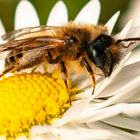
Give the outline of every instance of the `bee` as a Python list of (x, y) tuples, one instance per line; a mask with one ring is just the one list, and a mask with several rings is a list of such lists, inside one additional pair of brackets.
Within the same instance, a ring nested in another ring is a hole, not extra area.
[(68, 89), (68, 80), (69, 76), (68, 69), (68, 63), (72, 61), (77, 61), (80, 67), (85, 67), (92, 79), (93, 83), (93, 93), (95, 88), (96, 83), (95, 74), (91, 65), (93, 64), (102, 71), (105, 77), (109, 77), (117, 63), (121, 60), (121, 54), (122, 56), (121, 49), (127, 47), (121, 42), (126, 41), (131, 41), (140, 40), (140, 38), (132, 38), (120, 39), (116, 40), (113, 36), (108, 35), (108, 31), (106, 27), (101, 25), (95, 25), (79, 23), (70, 22), (63, 26), (45, 26), (25, 28), (11, 32), (3, 36), (3, 39), (8, 41), (0, 46), (0, 56), (2, 56), (4, 52), (9, 52), (5, 59), (5, 69), (0, 77), (9, 72), (19, 71), (24, 69), (33, 67), (43, 63), (55, 64), (59, 64), (61, 68), (62, 77)]

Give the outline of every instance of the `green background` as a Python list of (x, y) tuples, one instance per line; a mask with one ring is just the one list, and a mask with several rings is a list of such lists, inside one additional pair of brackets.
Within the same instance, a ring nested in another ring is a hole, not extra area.
[[(113, 14), (119, 10), (121, 11), (121, 15), (127, 8), (129, 4), (130, 0), (100, 0), (101, 4), (101, 12), (100, 19), (99, 23), (100, 23), (104, 24)], [(14, 20), (15, 10), (17, 5), (20, 0), (0, 0), (0, 17), (7, 31), (13, 30), (14, 24)], [(51, 9), (57, 1), (58, 0), (30, 0), (36, 9), (39, 16), (40, 22), (42, 25), (46, 23), (46, 20)], [(90, 0), (63, 0), (67, 7), (68, 8), (69, 20), (73, 20), (82, 7)], [(118, 30), (118, 26), (116, 26), (115, 29), (116, 32)]]

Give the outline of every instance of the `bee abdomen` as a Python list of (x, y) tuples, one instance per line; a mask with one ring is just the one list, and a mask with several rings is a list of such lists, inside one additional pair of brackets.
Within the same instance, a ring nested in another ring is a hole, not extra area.
[(13, 50), (7, 55), (5, 63), (6, 67), (8, 65), (16, 64), (14, 63), (18, 62), (21, 57), (23, 57), (23, 54), (24, 53), (20, 52), (20, 50), (15, 50), (17, 49)]

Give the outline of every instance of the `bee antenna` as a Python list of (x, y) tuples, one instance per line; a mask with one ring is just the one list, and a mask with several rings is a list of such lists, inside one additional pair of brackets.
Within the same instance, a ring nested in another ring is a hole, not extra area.
[(131, 38), (119, 39), (116, 41), (116, 45), (117, 44), (123, 41), (125, 42), (130, 41), (140, 41), (140, 37), (135, 37), (137, 38)]

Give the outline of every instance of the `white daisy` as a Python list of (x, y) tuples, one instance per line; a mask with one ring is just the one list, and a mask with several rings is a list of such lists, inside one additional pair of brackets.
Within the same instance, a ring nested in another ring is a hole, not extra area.
[[(78, 86), (82, 89), (86, 89), (81, 93), (72, 97), (78, 100), (72, 102), (72, 105), (63, 116), (63, 117), (51, 125), (45, 125), (35, 126), (31, 129), (30, 134), (30, 139), (44, 139), (55, 140), (60, 139), (65, 140), (69, 140), (73, 139), (78, 140), (93, 140), (100, 139), (104, 140), (109, 139), (138, 140), (140, 133), (140, 68), (140, 49), (135, 49), (137, 50), (127, 52), (126, 56), (122, 60), (115, 70), (113, 72), (110, 77), (105, 79), (101, 77), (99, 77), (94, 95), (91, 95), (92, 88), (88, 83), (88, 79), (83, 79)], [(39, 26), (39, 21), (37, 15), (33, 7), (29, 1), (24, 0), (19, 3), (16, 11), (15, 24), (15, 29), (24, 28), (22, 27)], [(76, 17), (75, 22), (85, 22), (95, 24), (97, 24), (100, 12), (100, 2), (97, 0), (90, 0), (85, 6)], [(67, 9), (65, 5), (62, 1), (58, 1), (50, 13), (47, 23), (47, 25), (60, 25), (68, 22)], [(128, 23), (120, 33), (116, 35), (116, 38), (123, 38), (136, 36), (140, 36), (140, 32), (135, 27), (132, 31), (134, 24), (131, 19)], [(107, 23), (106, 25), (110, 34), (111, 34), (116, 21), (119, 15), (118, 11)], [(0, 22), (0, 35), (4, 33), (3, 25)], [(72, 79), (76, 81), (79, 81), (81, 77), (77, 76)], [(17, 139), (27, 139), (23, 136)]]

